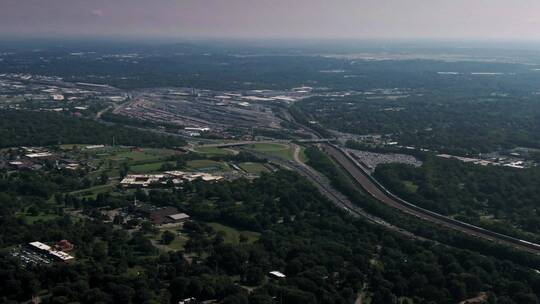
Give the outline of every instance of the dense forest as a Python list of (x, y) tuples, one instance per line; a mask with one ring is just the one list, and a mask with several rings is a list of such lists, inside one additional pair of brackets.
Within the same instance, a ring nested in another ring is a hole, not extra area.
[(165, 136), (121, 126), (117, 126), (111, 127), (91, 120), (78, 118), (50, 112), (18, 111), (12, 110), (0, 110), (0, 147), (11, 147), (24, 145), (37, 146), (54, 145), (66, 143), (95, 144), (112, 144), (123, 145), (153, 147), (172, 147), (183, 146), (185, 143), (182, 139), (170, 136)]
[(461, 219), (474, 223), (483, 225), (507, 233), (514, 233), (512, 227), (536, 234), (540, 232), (540, 216), (537, 211), (540, 205), (538, 198), (540, 194), (540, 168), (533, 168), (524, 170), (498, 167), (487, 167), (463, 163), (456, 160), (446, 160), (429, 156), (421, 167), (417, 168), (398, 164), (384, 165), (377, 167), (375, 175), (379, 180), (393, 191), (408, 200), (428, 209), (447, 215), (457, 216)]
[[(66, 214), (55, 219), (30, 224), (17, 219), (16, 213), (35, 197), (47, 198), (50, 193), (29, 193), (12, 186), (0, 195), (0, 244), (4, 249), (0, 259), (0, 291), (2, 302), (13, 303), (29, 299), (29, 295), (45, 290), (44, 303), (173, 303), (190, 296), (201, 300), (216, 299), (224, 303), (274, 303), (276, 298), (283, 303), (354, 303), (358, 293), (369, 295), (373, 303), (397, 303), (398, 299), (410, 299), (417, 303), (452, 303), (484, 293), (490, 303), (539, 303), (535, 294), (540, 293), (540, 277), (530, 270), (509, 262), (487, 257), (470, 251), (455, 249), (434, 243), (409, 240), (350, 216), (334, 207), (306, 180), (291, 172), (280, 171), (252, 181), (241, 180), (209, 184), (198, 180), (172, 192), (155, 191), (135, 193), (138, 199), (158, 205), (173, 205), (193, 215), (194, 221), (184, 225), (183, 232), (190, 237), (183, 251), (162, 253), (148, 240), (153, 228), (146, 226), (132, 234), (100, 221), (98, 207), (129, 205), (133, 198), (104, 194), (94, 198), (55, 197), (57, 202), (67, 207), (84, 206), (84, 213), (96, 219), (74, 218)], [(7, 252), (11, 246), (38, 239), (47, 242), (64, 238), (71, 240), (77, 245), (77, 261), (71, 264), (22, 268)], [(237, 245), (224, 242), (223, 236), (207, 225), (207, 221), (217, 221), (237, 228), (261, 233), (255, 242), (240, 241)], [(287, 278), (281, 281), (267, 278), (265, 274), (276, 269), (286, 274)], [(3, 179), (23, 178), (3, 175)]]

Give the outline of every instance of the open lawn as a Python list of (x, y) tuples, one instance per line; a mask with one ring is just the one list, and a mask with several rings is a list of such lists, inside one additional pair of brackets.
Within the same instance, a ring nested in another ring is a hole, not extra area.
[(158, 161), (160, 162), (155, 162), (137, 165), (134, 165), (130, 167), (130, 173), (140, 174), (143, 173), (149, 173), (154, 172), (161, 171), (162, 166), (167, 163), (168, 163), (174, 166), (176, 164), (173, 162), (168, 162)]
[(199, 148), (195, 148), (195, 151), (199, 153), (204, 154), (211, 157), (211, 156), (215, 156), (232, 155), (233, 153), (233, 151), (227, 149), (223, 149), (214, 147), (197, 147)]
[(130, 162), (145, 162), (156, 161), (161, 160), (168, 156), (175, 155), (174, 151), (158, 149), (132, 149), (131, 151), (129, 150), (123, 152), (115, 153), (112, 159), (117, 161), (121, 161), (126, 160)]
[(293, 160), (293, 151), (291, 147), (286, 144), (270, 143), (258, 143), (245, 146), (249, 149), (259, 152), (278, 157), (289, 160)]
[(253, 243), (257, 241), (260, 237), (260, 233), (251, 231), (240, 231), (232, 227), (223, 225), (219, 223), (212, 222), (207, 224), (216, 231), (220, 231), (224, 233), (224, 239), (225, 243), (232, 244), (239, 244), (240, 240), (240, 235), (244, 235), (247, 239), (247, 243)]
[(247, 172), (248, 173), (259, 174), (263, 172), (269, 172), (269, 171), (263, 164), (259, 163), (246, 162), (244, 163), (240, 163), (239, 166), (241, 168)]
[(89, 188), (76, 191), (69, 193), (72, 195), (85, 197), (90, 198), (95, 198), (98, 194), (103, 193), (105, 193), (111, 191), (116, 185), (116, 183), (109, 183), (111, 184), (99, 185)]
[(300, 147), (299, 157), (300, 159), (303, 163), (307, 163), (309, 160), (309, 159), (306, 154), (305, 152), (306, 148), (307, 147), (301, 146)]
[(229, 166), (226, 164), (222, 162), (218, 162), (211, 160), (205, 159), (201, 159), (203, 160), (196, 160), (188, 161), (187, 163), (187, 167), (190, 168), (194, 170), (205, 172), (227, 172), (231, 170)]
[[(159, 233), (151, 236), (150, 237), (154, 245), (159, 248), (166, 251), (176, 251), (183, 250), (186, 243), (188, 239), (184, 234), (179, 234), (179, 230), (181, 230), (181, 227), (169, 227), (167, 228), (159, 228)], [(176, 237), (171, 243), (167, 245), (161, 244), (161, 238), (164, 231), (169, 231), (173, 233)]]
[(59, 217), (58, 215), (54, 214), (48, 214), (40, 213), (40, 214), (36, 216), (32, 216), (28, 214), (24, 213), (19, 214), (19, 215), (26, 223), (31, 225), (38, 221), (48, 221), (53, 220)]

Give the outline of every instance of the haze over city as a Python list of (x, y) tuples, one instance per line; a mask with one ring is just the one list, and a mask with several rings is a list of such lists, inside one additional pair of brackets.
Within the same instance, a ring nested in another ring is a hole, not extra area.
[(533, 0), (510, 1), (506, 0), (462, 0), (450, 1), (412, 0), (408, 1), (394, 0), (342, 0), (338, 1), (320, 0), (258, 0), (162, 0), (158, 1), (136, 0), (98, 0), (94, 1), (72, 0), (1, 0), (0, 5), (0, 35), (11, 37), (116, 37), (141, 38), (251, 38), (362, 39), (447, 39), (480, 40), (540, 40), (540, 2)]

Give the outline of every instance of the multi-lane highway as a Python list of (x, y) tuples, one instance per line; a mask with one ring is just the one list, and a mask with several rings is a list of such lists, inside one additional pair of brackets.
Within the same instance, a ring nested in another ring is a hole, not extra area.
[(381, 219), (366, 212), (361, 208), (352, 203), (349, 199), (330, 185), (330, 181), (321, 174), (303, 163), (298, 156), (299, 149), (297, 145), (294, 145), (294, 161), (288, 161), (281, 158), (250, 150), (245, 150), (247, 152), (268, 160), (275, 164), (292, 170), (305, 177), (325, 196), (335, 205), (349, 213), (351, 216), (363, 218), (372, 223), (384, 226), (386, 228), (408, 237), (420, 240), (427, 240), (412, 233), (391, 224)]
[[(329, 140), (323, 139), (314, 132), (314, 139), (308, 141), (319, 143), (323, 150), (335, 160), (338, 164), (344, 168), (359, 186), (375, 199), (389, 206), (416, 217), (422, 220), (437, 224), (445, 228), (462, 232), (473, 237), (506, 245), (535, 254), (540, 254), (540, 244), (535, 243), (498, 233), (476, 226), (450, 218), (422, 208), (406, 201), (393, 194), (372, 177), (359, 163), (344, 150), (338, 146), (331, 144)], [(372, 222), (383, 225), (395, 231), (419, 239), (420, 237), (408, 232), (367, 213), (362, 209), (352, 203), (342, 194), (333, 188), (327, 180), (318, 173), (298, 160), (294, 161), (288, 161), (260, 153), (262, 157), (269, 159), (278, 164), (291, 168), (307, 178), (326, 196), (339, 207), (345, 209), (354, 216), (360, 216)], [(228, 147), (241, 146), (256, 143), (256, 141), (239, 141), (226, 143), (209, 143), (201, 147)], [(291, 144), (291, 140), (269, 140), (260, 142), (271, 143), (287, 143)], [(253, 151), (249, 153), (260, 154)]]
[(453, 219), (425, 209), (405, 201), (391, 193), (366, 172), (360, 164), (355, 160), (345, 151), (337, 146), (329, 144), (322, 145), (325, 152), (329, 154), (336, 162), (340, 164), (361, 187), (374, 198), (387, 205), (419, 218), (423, 220), (438, 224), (446, 228), (462, 232), (474, 237), (502, 244), (508, 245), (514, 248), (527, 251), (534, 254), (540, 254), (540, 245), (530, 242), (498, 233), (479, 227)]

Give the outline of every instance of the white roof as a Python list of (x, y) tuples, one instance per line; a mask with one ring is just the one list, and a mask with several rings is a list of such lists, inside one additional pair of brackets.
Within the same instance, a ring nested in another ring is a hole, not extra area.
[(48, 157), (52, 156), (52, 154), (47, 152), (40, 152), (42, 153), (37, 153), (27, 154), (26, 157), (33, 158)]
[(282, 273), (278, 271), (272, 271), (269, 273), (273, 276), (280, 278), (284, 278), (286, 277), (285, 274)]
[(102, 145), (89, 145), (84, 148), (89, 149), (94, 149), (103, 148), (106, 146)]
[(179, 220), (186, 219), (190, 218), (190, 216), (184, 213), (179, 213), (177, 214), (169, 215), (168, 217), (174, 220)]
[(51, 247), (43, 243), (35, 241), (30, 243), (29, 244), (34, 247), (41, 250), (45, 250), (47, 251), (51, 250)]
[(62, 251), (58, 251), (50, 250), (49, 253), (50, 254), (61, 259), (61, 260), (65, 261), (69, 260), (74, 259), (74, 257)]

